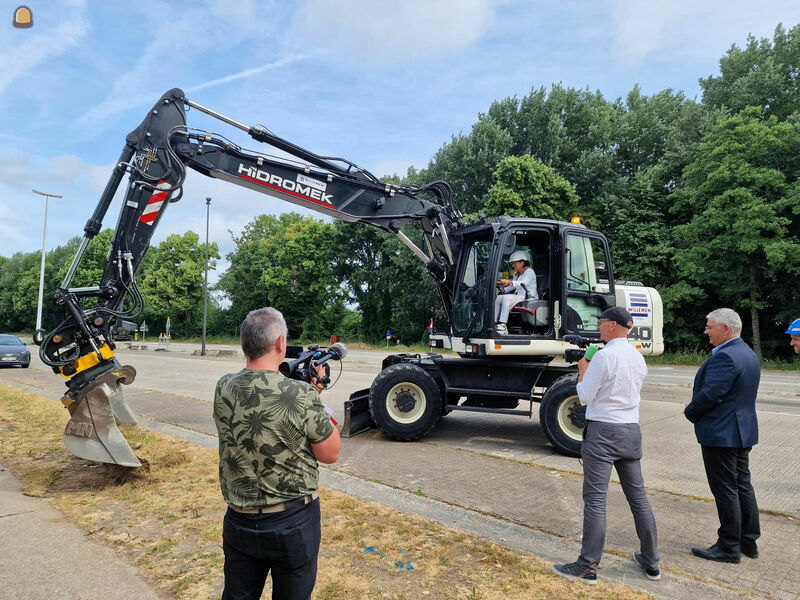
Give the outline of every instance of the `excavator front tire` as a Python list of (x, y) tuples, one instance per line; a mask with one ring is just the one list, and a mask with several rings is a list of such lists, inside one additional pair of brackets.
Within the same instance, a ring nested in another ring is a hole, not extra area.
[(397, 440), (404, 441), (416, 440), (426, 435), (437, 424), (442, 412), (442, 397), (439, 387), (433, 377), (420, 367), (413, 364), (402, 363), (393, 365), (383, 370), (374, 380), (369, 392), (369, 406), (371, 418), (385, 434)]

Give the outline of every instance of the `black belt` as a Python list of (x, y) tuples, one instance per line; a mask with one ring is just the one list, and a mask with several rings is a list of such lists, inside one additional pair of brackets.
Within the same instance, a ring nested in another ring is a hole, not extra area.
[(231, 509), (237, 512), (245, 514), (261, 514), (276, 513), (294, 509), (309, 504), (319, 497), (318, 491), (315, 491), (305, 496), (277, 504), (264, 507), (254, 507), (242, 508), (229, 505)]

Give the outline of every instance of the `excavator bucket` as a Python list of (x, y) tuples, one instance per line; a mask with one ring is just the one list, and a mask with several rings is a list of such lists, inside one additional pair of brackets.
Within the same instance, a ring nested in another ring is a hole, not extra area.
[(69, 392), (61, 399), (72, 415), (66, 426), (63, 438), (66, 448), (78, 457), (93, 461), (110, 463), (130, 467), (140, 467), (141, 463), (117, 427), (117, 424), (135, 424), (136, 420), (123, 395), (121, 384), (129, 384), (135, 379), (136, 371), (132, 366), (125, 366), (119, 369), (108, 371), (83, 388), (74, 392)]

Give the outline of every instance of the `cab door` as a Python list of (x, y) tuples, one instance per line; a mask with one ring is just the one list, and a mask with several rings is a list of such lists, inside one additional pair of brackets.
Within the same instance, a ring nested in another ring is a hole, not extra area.
[(454, 286), (453, 303), (452, 333), (457, 336), (464, 336), (469, 332), (473, 335), (482, 335), (490, 322), (491, 317), (490, 308), (494, 306), (489, 300), (494, 284), (498, 250), (494, 238), (494, 231), (492, 227), (486, 227), (464, 236), (463, 247)]
[(610, 252), (607, 241), (602, 234), (581, 228), (568, 228), (563, 233), (563, 282), (561, 304), (561, 334), (578, 334), (590, 336), (598, 335), (597, 318), (592, 316), (601, 312), (615, 304), (613, 271)]

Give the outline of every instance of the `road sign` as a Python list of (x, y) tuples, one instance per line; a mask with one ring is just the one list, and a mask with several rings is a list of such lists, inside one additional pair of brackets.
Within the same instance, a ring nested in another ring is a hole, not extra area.
[(149, 332), (149, 328), (146, 323), (146, 322), (143, 321), (139, 329), (141, 332), (146, 333), (148, 330)]

